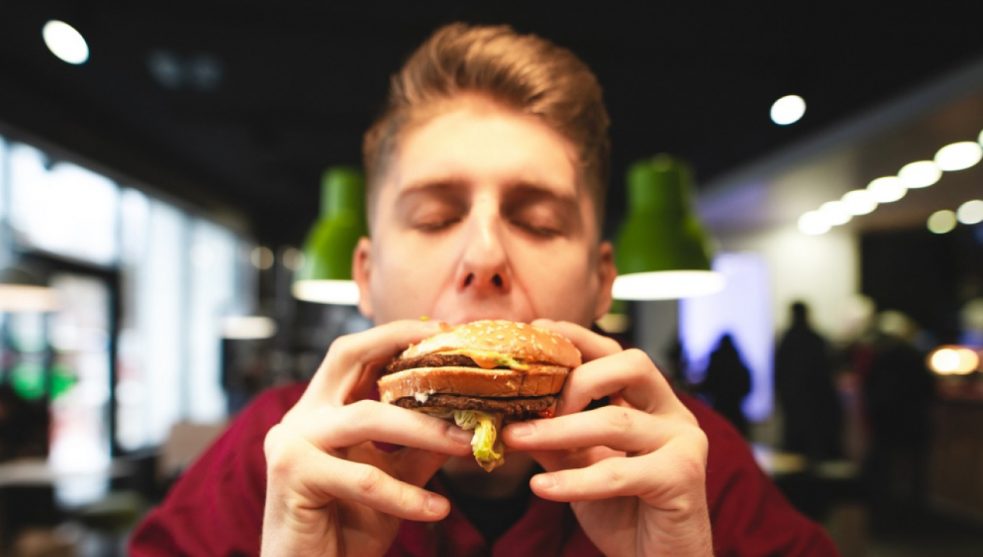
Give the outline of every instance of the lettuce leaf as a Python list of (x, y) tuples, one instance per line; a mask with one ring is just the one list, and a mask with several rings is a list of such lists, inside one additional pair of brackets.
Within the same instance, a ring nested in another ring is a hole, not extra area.
[(479, 465), (488, 472), (504, 464), (504, 446), (497, 437), (497, 430), (501, 424), (501, 416), (473, 410), (454, 410), (454, 422), (463, 429), (474, 431), (471, 443), (474, 456)]

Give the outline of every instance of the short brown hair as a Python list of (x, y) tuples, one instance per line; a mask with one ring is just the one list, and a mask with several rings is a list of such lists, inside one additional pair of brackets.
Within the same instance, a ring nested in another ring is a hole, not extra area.
[(386, 171), (400, 134), (408, 125), (427, 115), (425, 110), (462, 93), (478, 93), (519, 112), (537, 117), (576, 146), (580, 160), (580, 175), (594, 201), (599, 231), (602, 225), (610, 151), (608, 132), (609, 118), (603, 102), (601, 87), (592, 71), (570, 51), (535, 35), (519, 34), (508, 26), (473, 26), (461, 23), (453, 23), (440, 28), (411, 55), (400, 71), (392, 76), (387, 104), (383, 113), (364, 135), (363, 153), (368, 199), (367, 208), (371, 214), (374, 192)]

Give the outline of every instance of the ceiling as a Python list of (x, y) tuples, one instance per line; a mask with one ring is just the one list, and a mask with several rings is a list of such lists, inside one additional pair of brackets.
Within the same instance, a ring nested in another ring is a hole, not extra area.
[[(933, 158), (939, 148), (954, 142), (983, 139), (983, 58), (883, 104), (862, 115), (842, 122), (795, 144), (777, 149), (762, 158), (721, 175), (705, 186), (699, 201), (700, 213), (717, 235), (737, 235), (782, 227), (795, 227), (801, 214), (817, 209), (825, 202), (839, 199), (848, 191), (863, 188), (874, 179), (896, 175), (905, 164)], [(983, 198), (983, 163), (969, 168), (946, 172), (930, 187), (908, 190), (900, 201), (879, 204), (872, 213), (855, 217), (842, 227), (854, 232), (871, 232), (924, 227), (928, 216), (941, 209), (955, 210), (966, 201)]]
[[(241, 221), (258, 240), (273, 244), (298, 243), (317, 213), (320, 171), (334, 164), (359, 164), (360, 136), (382, 104), (388, 76), (437, 24), (457, 20), (511, 24), (519, 30), (543, 35), (579, 53), (598, 73), (612, 117), (613, 166), (608, 235), (624, 212), (623, 171), (633, 159), (668, 151), (690, 160), (703, 191), (745, 167), (835, 130), (983, 56), (983, 38), (977, 18), (963, 10), (944, 11), (938, 2), (881, 3), (877, 6), (825, 2), (798, 6), (793, 16), (786, 3), (741, 3), (726, 7), (711, 2), (647, 3), (379, 2), (168, 2), (155, 9), (81, 1), (7, 0), (0, 4), (0, 124), (8, 134), (43, 144), (56, 153), (76, 157), (130, 184), (151, 189), (213, 214)], [(48, 18), (65, 19), (85, 34), (92, 54), (88, 63), (73, 67), (54, 58), (42, 44), (40, 29)], [(782, 128), (767, 120), (771, 101), (791, 91), (802, 95), (810, 106), (802, 122)]]

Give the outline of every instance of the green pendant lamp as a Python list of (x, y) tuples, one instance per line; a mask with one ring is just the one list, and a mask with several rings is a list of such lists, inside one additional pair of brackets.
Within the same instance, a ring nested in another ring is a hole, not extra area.
[(358, 287), (352, 279), (352, 257), (359, 238), (367, 234), (364, 206), (364, 179), (358, 170), (347, 167), (331, 167), (322, 176), (321, 209), (320, 216), (308, 235), (303, 248), (303, 261), (294, 278), (292, 293), (298, 299), (311, 302), (346, 305), (355, 305), (358, 301)]
[(693, 209), (692, 196), (692, 174), (687, 164), (667, 154), (660, 154), (655, 157), (637, 162), (630, 167), (628, 175), (628, 214), (618, 234), (615, 255), (618, 274), (613, 287), (614, 298), (624, 300), (660, 300), (686, 298), (718, 292), (725, 286), (723, 276), (711, 268), (712, 253), (708, 236)]

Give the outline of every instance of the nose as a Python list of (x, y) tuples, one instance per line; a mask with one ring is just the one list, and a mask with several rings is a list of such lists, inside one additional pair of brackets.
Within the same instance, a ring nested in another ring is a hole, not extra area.
[(457, 288), (461, 292), (469, 293), (481, 297), (505, 294), (510, 291), (512, 280), (509, 262), (501, 233), (500, 223), (496, 215), (472, 215), (469, 234), (467, 236), (456, 279)]

